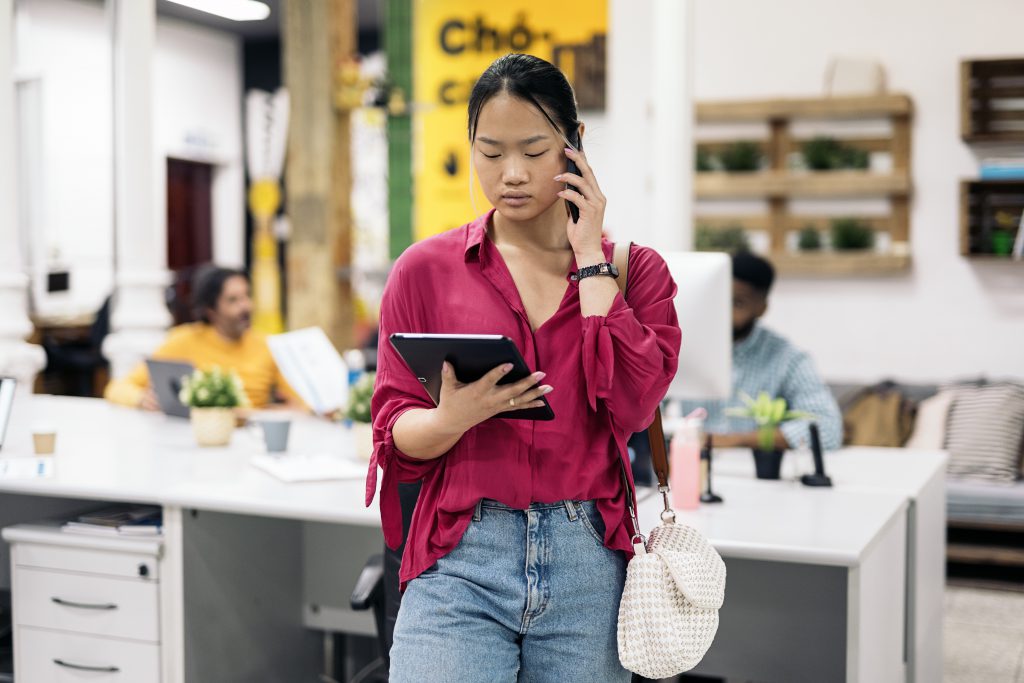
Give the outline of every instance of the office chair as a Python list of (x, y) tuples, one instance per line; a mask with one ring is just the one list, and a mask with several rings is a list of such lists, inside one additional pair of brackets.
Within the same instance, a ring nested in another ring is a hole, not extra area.
[(375, 678), (359, 678), (358, 674), (351, 683), (366, 683), (370, 681), (381, 683), (388, 681), (388, 672), (390, 665), (389, 653), (392, 645), (395, 625), (401, 601), (401, 594), (399, 590), (399, 570), (412, 515), (422, 484), (399, 484), (399, 492), (403, 526), (402, 544), (396, 551), (385, 547), (383, 554), (375, 554), (369, 558), (358, 578), (350, 602), (353, 611), (373, 610), (377, 631), (377, 639), (380, 657), (373, 669), (366, 671), (365, 675), (373, 674)]
[(70, 395), (88, 397), (93, 397), (102, 391), (96, 384), (96, 374), (98, 370), (109, 368), (108, 363), (101, 350), (103, 341), (110, 329), (110, 317), (111, 297), (108, 296), (97, 313), (94, 321), (90, 326), (88, 340), (64, 343), (51, 335), (44, 336), (42, 342), (47, 359), (46, 373), (52, 375), (56, 374), (67, 380), (65, 389)]

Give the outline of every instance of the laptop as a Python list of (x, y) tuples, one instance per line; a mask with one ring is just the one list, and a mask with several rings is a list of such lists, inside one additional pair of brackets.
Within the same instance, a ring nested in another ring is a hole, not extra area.
[(15, 397), (16, 379), (9, 377), (0, 377), (0, 450), (2, 448), (6, 435), (9, 424), (14, 398)]
[(182, 387), (182, 378), (192, 374), (194, 367), (188, 363), (147, 359), (146, 363), (149, 371), (151, 384), (155, 392), (162, 411), (167, 415), (171, 416), (188, 418), (191, 410), (179, 400), (179, 394)]

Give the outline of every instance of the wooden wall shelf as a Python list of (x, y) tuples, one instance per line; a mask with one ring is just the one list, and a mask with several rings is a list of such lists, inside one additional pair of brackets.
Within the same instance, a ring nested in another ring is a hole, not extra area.
[(886, 175), (860, 171), (791, 172), (784, 171), (763, 171), (747, 173), (707, 172), (697, 174), (695, 181), (696, 198), (819, 197), (831, 197), (835, 198), (908, 195), (910, 191), (910, 181), (907, 172), (903, 172)]
[(1024, 109), (1017, 100), (1024, 97), (1024, 58), (986, 60), (966, 60), (961, 62), (961, 136), (967, 142), (990, 143), (1024, 142)]
[(750, 100), (738, 101), (718, 101), (699, 103), (696, 108), (697, 122), (747, 122), (776, 119), (843, 119), (882, 118), (896, 116), (911, 116), (912, 104), (909, 96), (900, 94), (878, 96)]
[(788, 252), (773, 252), (768, 256), (780, 273), (792, 275), (819, 275), (838, 276), (861, 275), (888, 275), (899, 274), (906, 271), (910, 265), (910, 255), (898, 255), (851, 251), (849, 252), (794, 253)]
[[(697, 225), (714, 229), (739, 226), (746, 230), (766, 231), (769, 236), (769, 252), (781, 273), (849, 275), (897, 273), (909, 268), (909, 203), (912, 190), (910, 162), (912, 101), (905, 93), (880, 96), (759, 100), (699, 103), (696, 108), (696, 119), (703, 124), (724, 124), (740, 122), (766, 122), (770, 128), (770, 139), (757, 141), (770, 163), (769, 169), (747, 173), (701, 172), (695, 175), (695, 195), (698, 200), (763, 199), (768, 201), (768, 212), (743, 216), (701, 215), (698, 206)], [(889, 202), (888, 214), (860, 218), (874, 230), (889, 234), (890, 252), (788, 252), (787, 233), (812, 225), (820, 230), (827, 229), (832, 217), (795, 215), (790, 212), (790, 200), (810, 198), (822, 199), (883, 198)], [(884, 137), (835, 135), (844, 145), (872, 152), (890, 152), (893, 170), (889, 173), (875, 173), (864, 170), (809, 171), (788, 169), (788, 154), (801, 150), (804, 140), (791, 135), (792, 123), (797, 120), (865, 120), (888, 119), (891, 133)], [(730, 141), (697, 141), (698, 148), (711, 153), (721, 152)]]
[(1001, 180), (997, 181), (963, 180), (960, 187), (960, 252), (962, 256), (979, 259), (1010, 261), (1009, 254), (995, 254), (996, 232), (1009, 233), (1001, 237), (1005, 241), (1016, 236), (1024, 209), (1024, 181)]

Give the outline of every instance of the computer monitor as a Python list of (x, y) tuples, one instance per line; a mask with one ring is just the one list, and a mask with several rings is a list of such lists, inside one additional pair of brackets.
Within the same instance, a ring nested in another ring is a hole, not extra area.
[(693, 252), (668, 252), (662, 254), (678, 287), (675, 304), (682, 335), (682, 342), (677, 373), (667, 393), (667, 398), (679, 400), (706, 400), (727, 399), (731, 395), (732, 347), (732, 269), (730, 257), (723, 253)]
[(14, 378), (6, 377), (0, 377), (0, 449), (2, 449), (8, 428), (15, 395), (15, 391), (17, 382)]

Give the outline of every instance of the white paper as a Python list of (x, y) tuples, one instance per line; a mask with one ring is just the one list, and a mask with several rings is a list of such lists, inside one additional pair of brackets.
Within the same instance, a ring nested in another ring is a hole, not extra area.
[(348, 399), (348, 369), (343, 359), (320, 328), (313, 327), (268, 337), (268, 345), (282, 374), (299, 396), (318, 414), (325, 414), (346, 407)]
[(330, 454), (273, 456), (261, 454), (252, 457), (251, 464), (286, 482), (292, 482), (349, 479), (360, 479), (365, 477), (367, 472), (367, 463), (343, 459)]
[(54, 468), (53, 457), (24, 456), (18, 457), (0, 458), (0, 479), (19, 479), (46, 478), (52, 476)]

